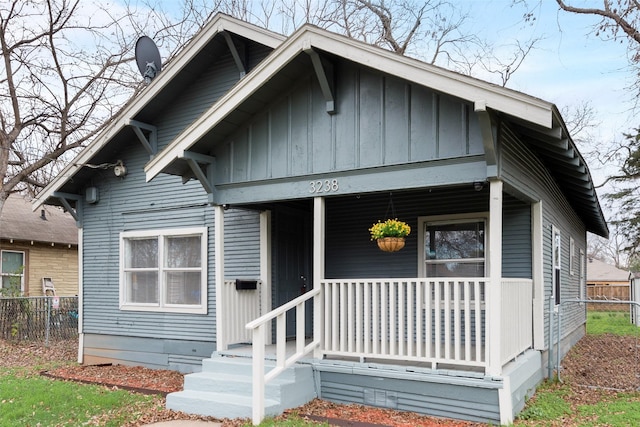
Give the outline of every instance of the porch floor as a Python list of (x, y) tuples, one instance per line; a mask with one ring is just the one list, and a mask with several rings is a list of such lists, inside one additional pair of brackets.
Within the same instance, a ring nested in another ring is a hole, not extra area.
[[(325, 361), (329, 363), (336, 361), (340, 362), (363, 363), (382, 365), (408, 367), (413, 367), (422, 370), (439, 370), (454, 371), (476, 373), (484, 373), (484, 368), (477, 366), (471, 366), (440, 362), (436, 364), (432, 362), (424, 361), (393, 359), (386, 359), (380, 358), (330, 354), (325, 355), (323, 359), (315, 359), (310, 355), (300, 361), (303, 363), (308, 362), (321, 363)], [(232, 357), (237, 357), (252, 358), (252, 344), (234, 344), (227, 350), (216, 352), (220, 355)], [(265, 360), (276, 360), (276, 344), (265, 346)], [(287, 358), (295, 353), (295, 341), (287, 341), (285, 353)], [(306, 339), (305, 345), (310, 343), (312, 339)], [(441, 346), (441, 354), (444, 354), (444, 346)], [(472, 351), (475, 352), (475, 347), (474, 345)]]

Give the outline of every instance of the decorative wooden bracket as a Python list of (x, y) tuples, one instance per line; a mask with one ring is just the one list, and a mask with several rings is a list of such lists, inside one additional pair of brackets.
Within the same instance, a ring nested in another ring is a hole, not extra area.
[[(131, 126), (136, 135), (142, 144), (149, 154), (151, 156), (155, 155), (157, 151), (157, 129), (155, 126), (147, 124), (134, 120), (130, 119), (127, 125)], [(143, 130), (149, 132), (149, 138), (144, 134)]]
[(482, 137), (485, 155), (485, 159), (487, 166), (487, 177), (498, 177), (498, 170), (496, 150), (497, 141), (490, 114), (487, 110), (486, 103), (483, 101), (476, 101), (474, 104), (474, 109), (478, 116)]
[[(232, 56), (237, 67), (240, 73), (240, 80), (246, 75), (245, 61), (241, 58), (240, 53), (236, 45), (230, 35), (227, 31), (223, 31), (222, 34), (225, 39)], [(241, 51), (244, 51), (244, 44), (240, 44)]]
[[(81, 195), (61, 192), (54, 192), (51, 197), (57, 198), (61, 203), (65, 209), (65, 210), (69, 212), (76, 221), (77, 224), (80, 228), (82, 225), (82, 202), (81, 204), (82, 197)], [(72, 207), (69, 199), (75, 201), (75, 207)]]
[(303, 50), (310, 56), (321, 90), (326, 102), (326, 109), (327, 113), (332, 114), (336, 113), (334, 93), (334, 73), (333, 64), (328, 61), (324, 60), (320, 56), (313, 48), (308, 47)]
[[(200, 182), (205, 191), (210, 195), (214, 195), (215, 191), (215, 187), (213, 184), (213, 175), (215, 163), (215, 157), (188, 151), (184, 151), (177, 157), (186, 161), (194, 175)], [(201, 168), (200, 164), (206, 165), (206, 172)], [(188, 179), (182, 181), (186, 182)]]

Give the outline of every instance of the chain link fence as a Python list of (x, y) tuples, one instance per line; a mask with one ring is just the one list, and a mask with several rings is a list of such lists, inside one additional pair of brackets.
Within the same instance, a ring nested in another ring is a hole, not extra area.
[(78, 297), (66, 297), (48, 296), (46, 297), (0, 297), (0, 339), (16, 341), (24, 341), (43, 342), (48, 345), (49, 341), (56, 341), (78, 337)]
[(558, 364), (558, 378), (575, 385), (588, 388), (630, 392), (640, 390), (640, 317), (640, 303), (631, 301), (599, 300), (592, 299), (583, 301), (564, 301), (560, 308), (558, 323), (561, 327), (563, 316), (578, 304), (586, 305), (587, 313), (587, 334), (573, 347), (565, 358)]

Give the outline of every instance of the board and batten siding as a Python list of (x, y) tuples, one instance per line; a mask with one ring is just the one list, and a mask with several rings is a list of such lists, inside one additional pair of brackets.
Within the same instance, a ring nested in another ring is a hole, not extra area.
[[(501, 131), (501, 146), (502, 176), (505, 182), (523, 194), (527, 194), (533, 200), (542, 200), (543, 229), (542, 234), (544, 282), (545, 336), (545, 347), (549, 337), (549, 322), (548, 309), (552, 291), (553, 266), (552, 261), (552, 226), (557, 227), (561, 233), (561, 302), (580, 297), (580, 278), (578, 267), (580, 250), (586, 251), (586, 228), (561, 192), (550, 173), (516, 134), (503, 124)], [(586, 306), (576, 303), (563, 306), (561, 335), (563, 339), (573, 335), (586, 321)], [(575, 241), (574, 275), (569, 273), (570, 236)]]
[(275, 99), (249, 121), (242, 125), (224, 141), (213, 148), (212, 154), (217, 158), (215, 181), (220, 185), (376, 167), (483, 155), (483, 147), (477, 117), (470, 104), (379, 72), (337, 59), (335, 65), (336, 84), (335, 88), (336, 114), (327, 114), (325, 101), (314, 75), (301, 76), (293, 85), (290, 91)]

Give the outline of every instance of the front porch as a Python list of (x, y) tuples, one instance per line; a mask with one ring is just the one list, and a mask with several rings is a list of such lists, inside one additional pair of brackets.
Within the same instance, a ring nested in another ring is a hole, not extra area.
[[(524, 279), (501, 279), (500, 285), (502, 297), (499, 308), (511, 321), (500, 324), (500, 374), (490, 374), (491, 329), (487, 325), (492, 304), (487, 298), (488, 278), (415, 278), (405, 279), (322, 280), (318, 287), (249, 323), (246, 328), (252, 333), (252, 345), (237, 344), (218, 352), (203, 364), (203, 370), (227, 373), (229, 360), (233, 360), (233, 369), (244, 366), (239, 382), (246, 383), (243, 396), (247, 400), (255, 425), (266, 415), (273, 415), (287, 408), (300, 405), (300, 401), (285, 401), (287, 393), (280, 390), (281, 382), (296, 374), (300, 386), (294, 396), (317, 397), (341, 403), (357, 403), (413, 411), (431, 415), (492, 423), (508, 423), (524, 403), (525, 396), (540, 380), (542, 359), (539, 352), (532, 350), (532, 281)], [(313, 300), (314, 322), (313, 337), (306, 336), (304, 325), (309, 302)], [(219, 404), (207, 404), (199, 399), (193, 407), (208, 411), (205, 415), (214, 415)], [(286, 336), (287, 315), (297, 318), (295, 337)], [(312, 367), (314, 382), (299, 373), (300, 366)], [(169, 400), (173, 409), (185, 410), (176, 396)], [(226, 393), (239, 389), (238, 385), (226, 384)], [(234, 416), (250, 416), (241, 409)], [(214, 376), (206, 372), (194, 376)], [(237, 402), (242, 400), (239, 396), (232, 399)], [(219, 363), (225, 368), (214, 368)]]
[[(272, 310), (272, 277), (270, 211), (260, 213), (260, 277), (254, 290), (239, 290), (234, 281), (224, 280), (224, 266), (221, 261), (216, 265), (217, 295), (217, 346), (220, 353), (239, 343), (253, 343), (253, 420), (258, 424), (265, 414), (265, 386), (303, 358), (313, 359), (316, 372), (322, 372), (335, 361), (361, 367), (371, 375), (370, 365), (401, 367), (388, 372), (428, 370), (428, 377), (438, 384), (456, 384), (461, 378), (471, 390), (482, 391), (489, 383), (496, 391), (497, 421), (508, 422), (513, 418), (514, 410), (510, 381), (503, 376), (507, 365), (534, 345), (535, 314), (534, 285), (540, 286), (539, 279), (503, 277), (503, 256), (532, 270), (531, 259), (538, 248), (530, 231), (537, 228), (539, 219), (535, 209), (521, 202), (509, 201), (521, 218), (532, 218), (525, 236), (514, 232), (523, 222), (503, 233), (502, 182), (493, 180), (484, 196), (477, 192), (472, 196), (486, 202), (486, 214), (470, 214), (485, 225), (473, 237), (485, 241), (480, 248), (486, 255), (482, 263), (486, 277), (403, 277), (327, 278), (326, 268), (335, 277), (340, 269), (347, 271), (381, 272), (399, 262), (407, 268), (424, 249), (424, 243), (419, 235), (417, 245), (399, 257), (374, 260), (355, 256), (359, 251), (346, 252), (341, 245), (342, 259), (336, 258), (337, 240), (335, 231), (351, 229), (348, 218), (361, 220), (356, 216), (340, 215), (352, 201), (332, 202), (330, 214), (326, 213), (325, 198), (316, 196), (306, 212), (312, 225), (308, 241), (312, 257), (312, 289)], [(216, 206), (216, 261), (224, 259), (224, 210)], [(523, 237), (529, 240), (528, 261), (520, 255), (502, 254), (503, 240), (521, 242)], [(275, 368), (265, 370), (266, 347), (275, 343)], [(527, 379), (536, 376), (541, 367), (528, 365), (529, 371), (518, 376)], [(452, 215), (458, 221), (469, 221), (467, 215)], [(339, 380), (348, 388), (348, 382), (343, 371)], [(408, 195), (406, 201), (426, 200)], [(327, 214), (333, 223), (327, 227)], [(287, 345), (295, 350), (287, 354)], [(425, 274), (419, 265), (417, 273)], [(340, 224), (334, 223), (339, 214)]]

